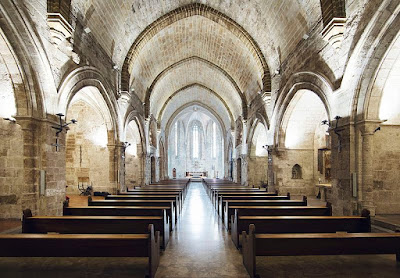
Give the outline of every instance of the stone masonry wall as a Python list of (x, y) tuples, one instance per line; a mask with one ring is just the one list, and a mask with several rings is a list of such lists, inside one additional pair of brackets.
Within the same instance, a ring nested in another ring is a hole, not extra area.
[(21, 218), (21, 196), (22, 186), (24, 182), (24, 176), (23, 169), (24, 165), (23, 134), (20, 126), (0, 118), (0, 135), (1, 139), (0, 150), (0, 218)]
[(400, 177), (399, 165), (400, 157), (400, 126), (388, 126), (382, 125), (380, 131), (377, 131), (374, 135), (374, 169), (373, 178), (374, 200), (374, 204), (376, 207), (376, 214), (400, 214), (400, 183), (399, 185)]
[(262, 182), (262, 184), (267, 183), (268, 165), (268, 161), (267, 157), (250, 157), (248, 160), (248, 182), (249, 186), (260, 186)]
[[(285, 194), (289, 192), (293, 195), (302, 195), (311, 196), (315, 195), (314, 173), (314, 157), (313, 150), (301, 149), (286, 149), (279, 152), (279, 156), (274, 158), (274, 169), (276, 169), (276, 188), (281, 194)], [(301, 165), (302, 171), (302, 179), (292, 179), (292, 169), (295, 164)]]

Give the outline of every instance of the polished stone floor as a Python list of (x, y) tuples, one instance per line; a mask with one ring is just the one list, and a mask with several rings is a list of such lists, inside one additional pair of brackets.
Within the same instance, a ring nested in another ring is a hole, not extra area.
[(189, 191), (185, 201), (181, 218), (166, 250), (161, 258), (159, 269), (156, 276), (157, 278), (176, 277), (206, 277), (210, 278), (225, 277), (249, 277), (242, 263), (242, 256), (231, 241), (230, 236), (219, 219), (207, 194), (201, 183), (191, 183)]
[[(235, 247), (215, 212), (211, 203), (201, 183), (191, 183), (182, 214), (176, 229), (172, 234), (167, 248), (162, 255), (156, 278), (190, 278), (249, 277), (242, 263), (242, 257), (240, 253)], [(308, 256), (286, 257), (257, 257), (257, 269), (260, 277), (288, 277), (292, 278), (303, 277), (358, 277), (362, 278), (371, 277), (400, 277), (400, 266), (396, 265), (395, 255), (365, 255), (361, 256)], [(143, 278), (146, 265), (146, 258), (0, 258), (0, 278), (28, 278), (36, 277), (45, 278), (62, 277), (81, 278), (92, 277), (134, 277)], [(85, 202), (84, 198), (80, 198), (77, 203)]]

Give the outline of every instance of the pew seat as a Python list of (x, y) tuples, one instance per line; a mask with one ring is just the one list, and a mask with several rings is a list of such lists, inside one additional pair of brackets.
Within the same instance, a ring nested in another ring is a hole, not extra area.
[(68, 202), (64, 202), (63, 215), (80, 216), (163, 216), (165, 210), (169, 220), (170, 226), (170, 230), (175, 230), (175, 222), (170, 219), (175, 219), (175, 215), (173, 210), (168, 206), (79, 206), (69, 207)]
[(226, 229), (229, 230), (230, 228), (230, 220), (232, 215), (234, 215), (234, 211), (233, 206), (290, 206), (307, 207), (307, 197), (303, 195), (303, 200), (228, 200), (224, 201), (225, 205), (223, 210), (222, 210), (220, 215), (224, 222)]
[(370, 214), (368, 210), (364, 210), (361, 216), (237, 216), (237, 211), (235, 212), (235, 216), (232, 216), (231, 225), (231, 234), (232, 240), (238, 249), (240, 246), (240, 233), (243, 231), (249, 232), (248, 228), (250, 224), (257, 225), (257, 233), (270, 234), (293, 233), (334, 233), (338, 231), (342, 231), (352, 233), (367, 233), (371, 231), (371, 227)]
[(148, 265), (145, 277), (154, 278), (159, 264), (160, 256), (159, 232), (154, 232), (154, 225), (149, 225), (147, 234), (138, 234), (120, 235), (114, 234), (110, 235), (104, 234), (0, 234), (0, 257), (148, 257)]
[(169, 200), (138, 200), (139, 199), (133, 200), (93, 200), (90, 196), (88, 199), (88, 206), (168, 206), (170, 211), (169, 214), (171, 217), (171, 224), (173, 221), (175, 224), (178, 220), (179, 215), (178, 214), (177, 208), (177, 204), (175, 201)]
[(23, 210), (22, 233), (49, 233), (72, 234), (138, 234), (147, 233), (149, 223), (153, 225), (156, 231), (160, 231), (161, 238), (160, 243), (162, 248), (165, 250), (169, 240), (170, 230), (169, 222), (164, 209), (164, 216), (37, 216), (33, 217), (30, 209)]
[(348, 233), (344, 232), (332, 233), (290, 234), (255, 234), (256, 229), (255, 225), (249, 225), (249, 235), (244, 230), (242, 234), (243, 242), (242, 250), (243, 262), (251, 278), (257, 277), (256, 262), (256, 256), (294, 256), (317, 255), (350, 255), (373, 254), (395, 254), (397, 262), (400, 262), (400, 233)]

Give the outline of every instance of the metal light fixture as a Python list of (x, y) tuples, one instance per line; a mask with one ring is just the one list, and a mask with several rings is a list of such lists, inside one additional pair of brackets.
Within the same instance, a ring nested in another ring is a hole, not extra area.
[(60, 113), (57, 113), (59, 114), (55, 114), (59, 117), (59, 124), (56, 126), (52, 126), (52, 128), (57, 130), (56, 135), (56, 143), (51, 145), (56, 147), (56, 151), (58, 152), (61, 145), (59, 143), (59, 138), (58, 138), (60, 133), (64, 130), (68, 131), (67, 130), (67, 126), (71, 124), (76, 124), (77, 122), (77, 120), (73, 119), (68, 123), (64, 123), (63, 125), (62, 117), (64, 117), (64, 114)]
[(334, 118), (336, 121), (334, 128), (328, 120), (324, 120), (322, 121), (322, 125), (326, 125), (334, 131), (334, 132), (338, 137), (338, 152), (341, 152), (341, 146), (342, 148), (341, 141), (341, 135), (342, 134), (338, 133), (337, 127), (338, 129), (338, 123), (341, 118), (340, 116), (335, 116), (335, 118)]

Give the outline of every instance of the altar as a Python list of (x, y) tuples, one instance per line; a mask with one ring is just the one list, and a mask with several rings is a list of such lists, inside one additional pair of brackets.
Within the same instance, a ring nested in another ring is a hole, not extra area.
[(190, 172), (186, 172), (186, 177), (206, 177), (208, 176), (208, 172), (206, 171), (202, 172), (194, 171), (196, 172), (191, 171)]

